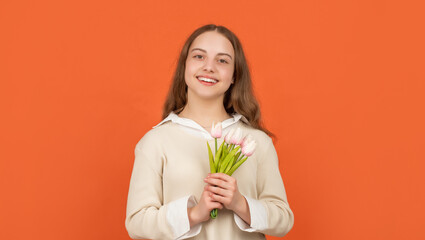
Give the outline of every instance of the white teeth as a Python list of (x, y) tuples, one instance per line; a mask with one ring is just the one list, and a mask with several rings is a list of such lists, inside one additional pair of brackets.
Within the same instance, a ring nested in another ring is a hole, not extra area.
[(198, 77), (198, 79), (205, 82), (215, 83), (218, 81), (216, 80), (203, 77)]

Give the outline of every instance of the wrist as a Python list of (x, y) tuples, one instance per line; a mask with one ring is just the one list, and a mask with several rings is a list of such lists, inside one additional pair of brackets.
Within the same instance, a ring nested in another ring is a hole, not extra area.
[(242, 194), (240, 194), (237, 201), (236, 202), (235, 207), (234, 205), (234, 209), (230, 209), (236, 213), (238, 213), (242, 211), (244, 211), (244, 209), (246, 209), (247, 202), (245, 198)]
[(197, 213), (197, 206), (190, 208), (188, 208), (188, 215), (190, 226), (191, 227), (198, 224), (202, 222)]
[(241, 198), (234, 211), (235, 215), (236, 214), (242, 219), (249, 225), (251, 224), (251, 219), (249, 205), (246, 199), (242, 194), (241, 197)]

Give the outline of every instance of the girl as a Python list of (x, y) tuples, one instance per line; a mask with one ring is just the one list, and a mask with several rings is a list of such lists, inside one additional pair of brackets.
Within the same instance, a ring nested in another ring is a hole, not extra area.
[[(276, 236), (283, 236), (290, 231), (294, 222), (294, 215), (289, 207), (283, 182), (279, 171), (277, 155), (271, 139), (267, 134), (272, 134), (260, 125), (260, 110), (252, 91), (250, 75), (241, 44), (236, 36), (224, 26), (206, 25), (194, 31), (186, 41), (181, 52), (171, 87), (163, 111), (163, 121), (146, 133), (135, 147), (135, 159), (129, 188), (125, 226), (131, 238), (170, 239), (217, 239), (221, 240), (234, 239), (265, 239), (265, 234)], [(212, 122), (222, 122), (223, 134), (238, 126), (246, 134), (250, 134), (257, 143), (256, 152), (230, 176), (223, 173), (209, 174), (209, 165), (206, 141), (212, 146), (214, 141), (209, 132)], [(210, 219), (210, 213), (215, 208), (219, 209), (217, 219)]]

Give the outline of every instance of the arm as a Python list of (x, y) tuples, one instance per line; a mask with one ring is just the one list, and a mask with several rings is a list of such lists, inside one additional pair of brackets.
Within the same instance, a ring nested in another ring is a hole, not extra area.
[(248, 225), (251, 225), (251, 219), (250, 208), (246, 197), (242, 195), (241, 196), (241, 197), (238, 204), (237, 203), (235, 210), (234, 208), (234, 213)]
[(165, 204), (163, 203), (162, 172), (164, 157), (159, 144), (155, 144), (155, 140), (148, 132), (136, 146), (135, 153), (135, 159), (129, 187), (125, 225), (130, 237), (134, 239), (148, 238), (153, 239), (182, 239), (198, 234), (201, 226), (196, 229), (190, 229), (187, 208), (195, 204), (193, 197), (188, 196)]
[(278, 159), (276, 151), (270, 138), (268, 139), (265, 150), (261, 155), (259, 160), (257, 176), (257, 184), (258, 200), (253, 200), (254, 202), (261, 203), (267, 211), (267, 224), (259, 231), (265, 234), (281, 237), (287, 234), (292, 229), (294, 222), (294, 215), (288, 204), (285, 188), (279, 170)]

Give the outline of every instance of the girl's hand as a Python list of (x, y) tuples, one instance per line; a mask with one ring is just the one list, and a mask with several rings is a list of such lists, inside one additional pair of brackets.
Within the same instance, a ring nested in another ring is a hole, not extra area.
[(223, 205), (215, 200), (212, 199), (210, 195), (212, 193), (204, 189), (199, 202), (197, 205), (192, 208), (188, 208), (188, 214), (190, 225), (191, 227), (199, 223), (206, 221), (210, 219), (210, 213), (213, 209), (217, 208), (218, 209), (222, 209)]
[(210, 173), (204, 180), (207, 184), (204, 189), (210, 193), (210, 197), (215, 201), (222, 203), (224, 207), (235, 212), (239, 211), (240, 206), (245, 206), (246, 204), (245, 199), (239, 191), (237, 184), (236, 179), (226, 174), (222, 173)]

